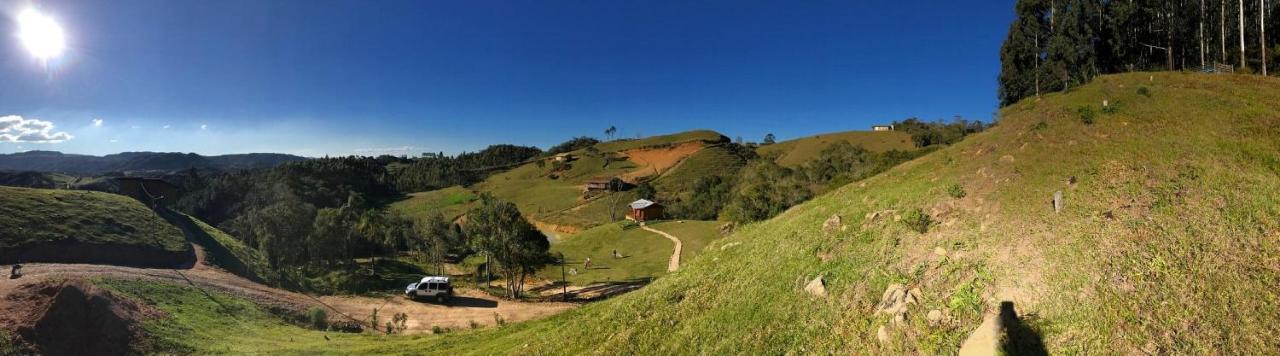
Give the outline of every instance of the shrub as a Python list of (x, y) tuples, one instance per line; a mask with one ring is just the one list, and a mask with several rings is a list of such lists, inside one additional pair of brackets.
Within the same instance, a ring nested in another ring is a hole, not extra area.
[(1150, 97), (1151, 95), (1149, 88), (1144, 86), (1140, 86), (1137, 90), (1138, 94), (1144, 97)]
[(1031, 129), (1034, 131), (1038, 131), (1043, 130), (1048, 128), (1048, 124), (1044, 121), (1039, 121), (1038, 123), (1034, 125)]
[(912, 230), (922, 234), (926, 233), (933, 222), (931, 217), (920, 208), (915, 208), (907, 211), (902, 217), (902, 221), (906, 226)]
[(369, 319), (370, 324), (373, 329), (376, 330), (379, 325), (378, 324), (378, 308), (373, 308)]
[(496, 313), (494, 313), (494, 318), (496, 325), (500, 327), (505, 325), (506, 321), (505, 320), (500, 314)]
[(327, 312), (323, 309), (319, 307), (312, 307), (306, 313), (306, 317), (310, 325), (317, 330), (326, 330), (328, 326)]
[(1102, 111), (1102, 113), (1110, 115), (1115, 113), (1118, 112), (1118, 103), (1109, 103), (1109, 105), (1103, 106)]
[(1087, 106), (1079, 107), (1077, 111), (1081, 121), (1083, 123), (1086, 125), (1092, 125), (1095, 121), (1095, 117), (1096, 115), (1092, 108)]
[(469, 324), (470, 329), (478, 329), (480, 326), (481, 325), (477, 322), (473, 320), (471, 320), (470, 319)]
[(952, 184), (946, 188), (948, 195), (952, 197), (957, 199), (965, 197), (967, 195), (965, 190), (961, 185), (957, 183), (958, 184)]
[(442, 334), (446, 332), (448, 330), (437, 325), (432, 327), (432, 333), (435, 334)]

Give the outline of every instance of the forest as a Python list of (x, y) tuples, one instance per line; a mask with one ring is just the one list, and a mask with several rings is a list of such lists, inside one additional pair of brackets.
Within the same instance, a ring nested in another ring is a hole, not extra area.
[(1001, 66), (998, 94), (1002, 107), (1043, 93), (1066, 90), (1082, 85), (1101, 74), (1154, 70), (1215, 71), (1228, 68), (1234, 72), (1267, 74), (1274, 71), (1280, 58), (1276, 31), (1266, 32), (1266, 23), (1273, 21), (1274, 1), (1260, 0), (1149, 0), (1127, 1), (1095, 0), (1017, 0), (1015, 7), (1015, 16), (1000, 52)]

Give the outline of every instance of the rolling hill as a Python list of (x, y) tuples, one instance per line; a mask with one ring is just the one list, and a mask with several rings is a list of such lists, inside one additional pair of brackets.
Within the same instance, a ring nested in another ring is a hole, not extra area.
[(283, 163), (307, 159), (294, 155), (261, 153), (206, 156), (190, 153), (129, 152), (102, 156), (68, 154), (52, 151), (29, 151), (10, 154), (0, 154), (0, 171), (17, 171), (56, 172), (85, 175), (99, 174), (109, 172), (140, 171), (172, 171), (192, 168), (217, 170), (269, 168)]
[(124, 196), (100, 192), (35, 189), (0, 187), (0, 264), (35, 262), (103, 263), (125, 265), (167, 267), (188, 262), (192, 259), (192, 249), (181, 232), (136, 200)]
[(917, 149), (908, 133), (896, 131), (879, 132), (863, 131), (846, 131), (805, 137), (776, 143), (776, 144), (760, 146), (756, 151), (763, 157), (776, 157), (776, 161), (780, 166), (795, 167), (803, 163), (818, 157), (822, 150), (831, 144), (842, 140), (874, 152), (883, 152), (893, 150), (909, 151)]
[[(438, 336), (337, 335), (332, 342), (316, 340), (320, 333), (285, 323), (248, 304), (234, 310), (244, 328), (207, 328), (227, 324), (209, 312), (219, 307), (192, 292), (173, 291), (192, 303), (158, 303), (169, 316), (157, 340), (211, 353), (250, 343), (277, 352), (335, 353), (530, 354), (615, 353), (619, 354), (954, 353), (989, 313), (1007, 308), (1019, 312), (1009, 323), (1013, 344), (1003, 351), (1016, 354), (1043, 348), (1053, 353), (1248, 354), (1274, 351), (1280, 307), (1274, 286), (1280, 283), (1280, 146), (1280, 80), (1250, 76), (1167, 73), (1135, 73), (1100, 77), (1069, 92), (1025, 100), (1002, 110), (1000, 123), (992, 129), (858, 183), (839, 188), (767, 221), (743, 226), (730, 236), (713, 242), (695, 258), (641, 290), (541, 320)], [(218, 336), (187, 339), (172, 331), (184, 329), (217, 330)], [(805, 286), (818, 280), (824, 293), (806, 293)]]

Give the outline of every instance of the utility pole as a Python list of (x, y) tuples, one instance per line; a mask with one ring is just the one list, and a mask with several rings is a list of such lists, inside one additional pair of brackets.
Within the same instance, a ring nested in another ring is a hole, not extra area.
[(1267, 77), (1267, 70), (1266, 45), (1265, 22), (1266, 4), (1265, 0), (1260, 0), (1259, 14), (1260, 22), (1260, 38), (1262, 66), (1262, 75)]
[(565, 271), (565, 265), (566, 261), (563, 253), (559, 253), (560, 264), (562, 271), (562, 297), (563, 301), (568, 301), (567, 292), (567, 275)]

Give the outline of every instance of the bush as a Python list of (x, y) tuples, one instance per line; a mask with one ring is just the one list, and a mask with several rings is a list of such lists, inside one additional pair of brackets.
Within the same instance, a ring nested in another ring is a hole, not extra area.
[(319, 307), (313, 307), (306, 312), (306, 317), (310, 325), (317, 330), (326, 330), (328, 326), (327, 312), (323, 309)]
[(966, 192), (962, 186), (958, 184), (952, 184), (946, 188), (948, 195), (952, 197), (957, 199), (965, 197), (967, 195)]
[(470, 329), (476, 329), (480, 328), (480, 324), (477, 322), (473, 320), (471, 320), (470, 319), (469, 324)]
[(494, 318), (496, 325), (500, 327), (505, 325), (506, 321), (505, 320), (500, 314), (496, 313), (494, 313)]
[(922, 234), (926, 233), (933, 222), (931, 217), (920, 208), (916, 208), (909, 210), (902, 216), (902, 223), (912, 230)]
[(1151, 95), (1149, 88), (1145, 87), (1146, 86), (1142, 86), (1137, 89), (1137, 93), (1142, 96), (1145, 97), (1150, 97)]
[(1040, 121), (1031, 128), (1033, 131), (1037, 131), (1044, 130), (1048, 128), (1048, 124), (1044, 121)]
[(1087, 106), (1083, 106), (1078, 108), (1077, 112), (1078, 112), (1081, 122), (1087, 125), (1092, 125), (1095, 121), (1095, 117), (1096, 115), (1092, 108)]
[(435, 334), (441, 334), (445, 333), (449, 330), (441, 327), (437, 325), (432, 327), (432, 333)]

